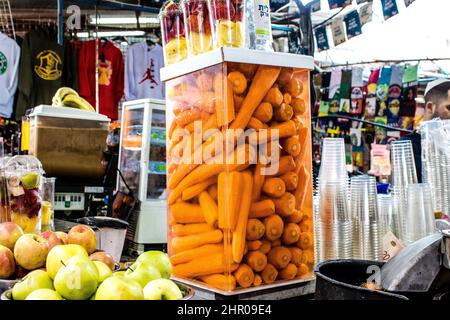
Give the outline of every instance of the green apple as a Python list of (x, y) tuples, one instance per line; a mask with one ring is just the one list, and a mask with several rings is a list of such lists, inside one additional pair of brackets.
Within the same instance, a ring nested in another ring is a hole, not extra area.
[(162, 277), (160, 273), (157, 268), (150, 264), (136, 262), (128, 268), (125, 273), (125, 278), (129, 279), (134, 280), (140, 284), (143, 289), (147, 283), (153, 280), (159, 279)]
[(162, 277), (167, 279), (170, 278), (172, 271), (172, 266), (170, 261), (168, 255), (163, 252), (159, 251), (148, 251), (143, 253), (137, 258), (136, 262), (141, 262), (146, 264), (150, 264), (156, 267), (160, 273)]
[(158, 279), (150, 282), (145, 286), (144, 291), (144, 300), (180, 300), (183, 296), (179, 288), (172, 280), (166, 279)]
[(25, 300), (63, 300), (63, 299), (56, 291), (49, 289), (38, 289), (29, 294)]
[(12, 294), (13, 300), (25, 300), (30, 293), (36, 290), (41, 289), (49, 289), (53, 290), (54, 289), (53, 285), (52, 280), (46, 272), (42, 270), (34, 270), (26, 275), (21, 281), (15, 284), (12, 290)]
[(45, 265), (47, 256), (49, 252), (48, 243), (46, 239), (39, 235), (35, 234), (22, 234), (16, 242), (14, 248), (14, 255), (17, 265), (18, 265), (28, 270), (33, 270), (41, 267)]
[(93, 261), (93, 262), (97, 268), (99, 275), (99, 281), (98, 279), (99, 284), (109, 277), (112, 276), (112, 272), (110, 268), (104, 263), (100, 261)]
[(46, 269), (50, 277), (54, 279), (58, 271), (63, 265), (68, 263), (66, 262), (71, 258), (75, 256), (81, 256), (88, 257), (86, 250), (81, 246), (73, 244), (69, 244), (67, 245), (58, 245), (52, 248), (48, 254), (46, 264)]
[(87, 300), (96, 290), (98, 285), (99, 273), (95, 264), (86, 256), (77, 255), (68, 260), (66, 265), (61, 267), (58, 271), (54, 279), (54, 285), (57, 292), (66, 299), (71, 300)]
[(124, 277), (120, 276), (114, 276), (106, 279), (98, 288), (95, 296), (95, 300), (143, 300), (144, 298), (143, 291), (140, 285), (136, 281), (128, 279)]
[(124, 277), (126, 272), (127, 271), (116, 271), (118, 272), (113, 272), (112, 276), (117, 277)]

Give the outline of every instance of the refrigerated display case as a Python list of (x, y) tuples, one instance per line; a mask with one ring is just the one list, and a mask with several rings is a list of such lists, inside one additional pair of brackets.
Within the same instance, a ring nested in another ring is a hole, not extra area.
[(168, 249), (173, 268), (173, 276), (182, 282), (225, 295), (282, 287), (313, 280), (314, 251), (310, 95), (310, 72), (313, 68), (313, 57), (289, 54), (265, 52), (236, 48), (220, 48), (161, 69), (161, 75), (166, 84), (167, 151), (168, 177), (167, 183), (168, 231)]
[[(139, 205), (131, 216), (127, 237), (130, 252), (139, 253), (145, 250), (146, 246), (164, 246), (167, 241), (166, 202), (165, 198), (166, 178), (166, 140), (165, 117), (165, 102), (161, 100), (149, 99), (125, 102), (122, 109), (121, 140), (119, 158), (119, 168), (128, 186), (139, 201)], [(119, 175), (117, 183), (118, 190), (126, 191), (126, 187)]]

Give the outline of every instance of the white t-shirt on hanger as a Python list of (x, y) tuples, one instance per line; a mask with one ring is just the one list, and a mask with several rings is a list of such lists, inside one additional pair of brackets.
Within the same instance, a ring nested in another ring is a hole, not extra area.
[(18, 84), (20, 53), (20, 48), (15, 41), (4, 34), (0, 32), (0, 117), (10, 118), (13, 110), (14, 97)]

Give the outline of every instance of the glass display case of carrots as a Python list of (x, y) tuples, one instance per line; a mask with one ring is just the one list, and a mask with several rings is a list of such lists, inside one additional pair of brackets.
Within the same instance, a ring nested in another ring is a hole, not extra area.
[(168, 143), (167, 148), (168, 180), (167, 184), (168, 206), (168, 243), (170, 259), (173, 265), (173, 275), (181, 279), (200, 281), (209, 287), (225, 291), (269, 285), (277, 281), (301, 281), (313, 277), (314, 254), (312, 190), (312, 174), (309, 75), (309, 69), (232, 62), (224, 62), (166, 80)]

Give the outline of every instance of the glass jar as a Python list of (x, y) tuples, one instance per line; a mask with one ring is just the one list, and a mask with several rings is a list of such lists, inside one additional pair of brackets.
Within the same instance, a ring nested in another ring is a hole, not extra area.
[(206, 0), (182, 0), (181, 4), (185, 25), (189, 56), (193, 56), (210, 51), (213, 49), (212, 33), (208, 8)]
[(245, 41), (245, 22), (244, 18), (245, 14), (245, 9), (244, 0), (208, 0), (208, 5), (211, 17), (211, 22), (213, 26), (214, 32), (213, 40), (215, 48), (224, 47), (244, 47)]
[(54, 231), (54, 200), (55, 184), (56, 178), (43, 178), (41, 186), (42, 207), (41, 218), (41, 232), (46, 231)]

